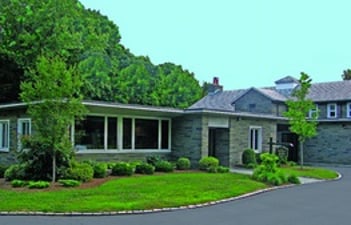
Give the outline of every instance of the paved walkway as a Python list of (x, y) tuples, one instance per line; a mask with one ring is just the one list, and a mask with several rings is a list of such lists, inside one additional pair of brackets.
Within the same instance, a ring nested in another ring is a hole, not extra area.
[(349, 225), (351, 220), (350, 206), (351, 202), (351, 168), (336, 168), (344, 177), (337, 181), (313, 183), (308, 185), (301, 185), (264, 193), (244, 199), (208, 207), (193, 209), (181, 210), (170, 212), (156, 213), (140, 215), (85, 217), (68, 217), (8, 216), (0, 217), (0, 225), (7, 225), (24, 224), (29, 225), (68, 225), (72, 224), (89, 225), (121, 224), (136, 225), (153, 225), (157, 224), (178, 225), (188, 225), (192, 224), (211, 225), (252, 225), (256, 224), (263, 225), (270, 225), (274, 224), (285, 225)]
[[(303, 184), (307, 184), (321, 182), (321, 180), (310, 178), (303, 177), (299, 177), (299, 179), (302, 185)], [(244, 174), (251, 175), (253, 172), (253, 170), (242, 168), (235, 168), (230, 170), (232, 171), (231, 172), (239, 173)]]

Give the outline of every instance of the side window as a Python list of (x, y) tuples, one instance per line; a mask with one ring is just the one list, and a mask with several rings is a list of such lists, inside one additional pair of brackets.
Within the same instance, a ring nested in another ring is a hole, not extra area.
[(249, 129), (249, 148), (253, 149), (254, 151), (258, 153), (262, 151), (262, 128), (260, 127), (251, 126)]
[(27, 118), (25, 119), (18, 119), (17, 133), (18, 139), (18, 149), (19, 151), (22, 147), (21, 139), (25, 136), (30, 136), (31, 134), (31, 120)]
[(327, 107), (327, 117), (330, 118), (337, 118), (337, 104), (335, 103), (331, 103), (333, 104), (328, 104)]
[(10, 131), (9, 129), (10, 121), (8, 120), (0, 120), (0, 150), (3, 151), (9, 151)]

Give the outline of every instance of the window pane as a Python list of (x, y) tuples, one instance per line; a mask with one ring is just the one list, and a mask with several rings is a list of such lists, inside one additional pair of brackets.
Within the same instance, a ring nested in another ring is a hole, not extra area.
[(168, 149), (169, 147), (169, 121), (164, 120), (163, 119), (162, 124), (161, 139), (162, 137), (161, 144), (161, 148), (164, 149)]
[(117, 149), (117, 118), (108, 118), (108, 149)]
[(123, 121), (123, 149), (131, 149), (132, 145), (132, 119), (128, 118), (124, 118)]
[(138, 149), (158, 149), (158, 120), (154, 120), (136, 119), (135, 122), (135, 148)]
[(75, 142), (76, 148), (79, 150), (90, 149), (104, 149), (104, 117), (91, 116), (87, 116), (85, 120), (79, 121), (76, 123), (75, 128)]
[(8, 122), (0, 122), (0, 148), (6, 148), (10, 147), (8, 145), (9, 140), (8, 139), (8, 133), (9, 131)]

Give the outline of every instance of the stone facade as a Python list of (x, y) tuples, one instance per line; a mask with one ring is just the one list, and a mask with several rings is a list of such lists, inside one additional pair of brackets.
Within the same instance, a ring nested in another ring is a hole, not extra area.
[(349, 122), (328, 122), (320, 123), (317, 129), (318, 135), (313, 138), (309, 139), (305, 142), (304, 149), (304, 157), (306, 162), (313, 163), (322, 163), (345, 164), (351, 164), (351, 157), (351, 121)]
[(268, 142), (271, 136), (275, 142), (276, 141), (277, 127), (276, 122), (271, 120), (260, 119), (248, 118), (242, 118), (238, 117), (236, 118), (231, 118), (230, 123), (230, 130), (229, 135), (230, 139), (229, 156), (230, 167), (233, 167), (238, 164), (241, 164), (242, 154), (245, 149), (249, 148), (249, 130), (251, 126), (260, 127), (262, 128), (262, 152), (268, 151), (269, 147)]
[(272, 114), (273, 107), (272, 106), (272, 101), (268, 98), (262, 94), (253, 89), (241, 97), (236, 101), (235, 102), (235, 111), (238, 112), (248, 112), (266, 114)]
[(172, 121), (172, 158), (175, 160), (180, 157), (188, 157), (191, 162), (193, 167), (196, 167), (198, 165), (198, 161), (204, 156), (208, 155), (208, 137), (208, 131), (203, 127), (207, 127), (207, 119), (200, 115), (188, 115), (180, 117), (174, 118)]

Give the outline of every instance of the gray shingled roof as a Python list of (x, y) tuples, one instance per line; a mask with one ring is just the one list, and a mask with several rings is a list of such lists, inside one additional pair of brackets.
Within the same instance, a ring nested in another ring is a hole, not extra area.
[(351, 80), (346, 81), (327, 82), (323, 83), (316, 83), (311, 85), (310, 91), (307, 97), (313, 101), (316, 102), (321, 102), (342, 101), (347, 101), (351, 100)]
[[(280, 93), (273, 87), (269, 87), (265, 88), (253, 88), (238, 90), (227, 91), (219, 92), (213, 95), (208, 95), (203, 98), (187, 109), (209, 109), (214, 110), (233, 111), (233, 103), (238, 99), (244, 95), (251, 90), (255, 90), (274, 101), (278, 101), (285, 102), (288, 98)], [(307, 97), (315, 102), (321, 102), (344, 101), (351, 101), (351, 81), (335, 81), (337, 82), (316, 83), (311, 85), (310, 91)], [(280, 80), (286, 79), (292, 78), (290, 77), (286, 77)]]
[(188, 108), (189, 109), (211, 109), (218, 110), (233, 111), (233, 108), (234, 109), (232, 105), (233, 101), (247, 91), (248, 90), (244, 89), (242, 90), (224, 91), (216, 93), (217, 94), (212, 95), (208, 95), (203, 98)]

